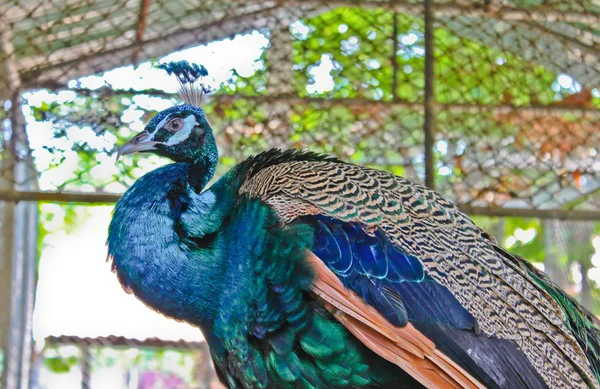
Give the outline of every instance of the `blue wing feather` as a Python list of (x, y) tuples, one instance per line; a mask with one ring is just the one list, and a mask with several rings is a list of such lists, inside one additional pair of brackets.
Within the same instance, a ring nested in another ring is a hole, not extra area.
[(425, 276), (424, 270), (420, 262), (416, 257), (405, 254), (398, 250), (390, 243), (386, 241), (385, 244), (386, 252), (386, 256), (388, 259), (388, 267), (389, 267), (387, 279), (391, 282), (397, 283), (398, 282), (402, 282), (407, 280), (415, 282), (420, 282), (424, 280)]
[(352, 247), (348, 235), (344, 233), (344, 231), (341, 226), (336, 224), (332, 226), (332, 233), (337, 243), (340, 250), (340, 255), (337, 261), (331, 266), (337, 273), (345, 275), (351, 270), (353, 262)]
[(363, 274), (367, 275), (367, 277), (372, 278), (385, 279), (388, 272), (388, 264), (382, 244), (375, 238), (364, 234), (363, 238), (355, 243), (353, 253), (359, 264)]
[(402, 252), (395, 246), (378, 230), (372, 235), (365, 232), (360, 225), (321, 215), (306, 217), (306, 221), (315, 228), (313, 252), (326, 263), (328, 267), (338, 275), (345, 286), (355, 291), (369, 304), (378, 309), (383, 316), (395, 325), (405, 325), (408, 321), (425, 323), (430, 322), (448, 324), (456, 328), (470, 330), (476, 328), (475, 319), (455, 298), (446, 288), (427, 276), (419, 259)]

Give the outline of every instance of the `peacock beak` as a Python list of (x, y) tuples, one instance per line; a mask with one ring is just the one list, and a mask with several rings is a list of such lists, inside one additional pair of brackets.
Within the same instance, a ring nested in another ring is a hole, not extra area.
[(152, 141), (152, 137), (148, 131), (143, 131), (134, 137), (122, 146), (119, 150), (117, 154), (117, 162), (122, 155), (130, 154), (136, 152), (156, 150), (156, 146), (159, 142)]

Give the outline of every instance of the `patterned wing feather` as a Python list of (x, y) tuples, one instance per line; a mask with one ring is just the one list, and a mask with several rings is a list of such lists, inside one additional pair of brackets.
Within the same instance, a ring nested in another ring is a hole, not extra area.
[[(413, 258), (417, 258), (428, 276), (449, 290), (460, 304), (475, 318), (478, 327), (486, 336), (510, 340), (516, 343), (549, 387), (574, 388), (600, 387), (590, 365), (589, 357), (567, 325), (567, 317), (557, 302), (540, 284), (535, 282), (523, 261), (504, 254), (469, 218), (442, 196), (424, 187), (385, 172), (322, 158), (310, 158), (303, 154), (297, 159), (292, 153), (285, 158), (271, 152), (276, 162), (269, 163), (266, 157), (258, 167), (256, 160), (251, 161), (240, 190), (269, 204), (285, 224), (307, 215), (322, 215), (358, 225), (369, 234), (380, 233), (400, 251)], [(345, 260), (340, 260), (335, 270), (344, 272)], [(344, 244), (331, 250), (340, 250), (339, 258), (343, 258)], [(365, 269), (377, 275), (381, 268)], [(373, 266), (373, 262), (364, 261), (364, 266)]]

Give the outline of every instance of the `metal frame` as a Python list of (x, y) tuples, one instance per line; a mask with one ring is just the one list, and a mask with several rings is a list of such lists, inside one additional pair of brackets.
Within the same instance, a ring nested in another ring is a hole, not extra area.
[[(52, 64), (44, 64), (39, 58), (33, 61), (29, 59), (23, 62), (17, 61), (25, 87), (38, 87), (42, 79), (46, 84), (57, 81), (67, 82), (65, 69), (69, 69), (68, 78), (70, 79), (128, 64), (132, 58), (135, 62), (166, 55), (175, 47), (179, 48), (225, 38), (255, 28), (262, 28), (268, 25), (270, 20), (284, 18), (294, 9), (301, 9), (309, 12), (318, 13), (330, 8), (342, 6), (352, 6), (389, 9), (396, 12), (422, 14), (424, 5), (408, 0), (383, 1), (373, 0), (303, 0), (265, 1), (262, 8), (239, 15), (230, 15), (221, 20), (203, 23), (199, 20), (198, 25), (162, 36), (157, 37), (145, 35), (147, 16), (152, 6), (151, 0), (139, 0), (140, 4), (137, 23), (132, 33), (133, 39), (117, 39), (109, 43), (93, 41), (87, 42), (81, 47), (67, 49), (60, 55), (53, 53), (57, 57), (64, 56), (67, 60)], [(528, 23), (532, 27), (563, 40), (573, 41), (570, 38), (549, 30), (538, 22), (551, 22), (559, 20), (571, 23), (598, 23), (600, 17), (594, 14), (571, 10), (563, 12), (544, 5), (531, 7), (526, 9), (510, 6), (490, 4), (478, 6), (467, 6), (451, 3), (435, 4), (433, 12), (436, 17), (447, 17), (464, 16), (484, 18), (494, 18)], [(592, 53), (597, 52), (597, 45), (581, 45), (581, 42), (573, 42), (581, 49)], [(118, 63), (114, 61), (115, 57), (121, 59)]]
[(434, 89), (435, 78), (434, 73), (435, 60), (434, 51), (434, 16), (432, 0), (424, 0), (424, 21), (425, 61), (425, 84), (424, 91), (425, 95), (424, 110), (424, 145), (425, 167), (425, 185), (432, 189), (435, 189), (435, 155), (434, 150), (436, 126), (436, 101)]
[[(593, 221), (600, 221), (600, 211), (591, 211), (552, 209), (512, 208), (488, 207), (472, 206), (468, 204), (457, 204), (457, 207), (467, 214), (496, 217), (519, 217), (549, 219)], [(117, 202), (122, 195), (109, 193), (89, 193), (67, 192), (27, 191), (0, 191), (0, 201), (12, 202), (16, 203), (21, 202), (39, 202), (62, 203), (70, 203), (103, 205), (113, 204)]]
[(204, 341), (199, 342), (178, 340), (180, 341), (167, 341), (155, 338), (143, 340), (114, 336), (91, 338), (87, 337), (67, 336), (51, 336), (45, 339), (46, 346), (55, 346), (72, 345), (80, 348), (82, 355), (80, 365), (82, 373), (81, 389), (89, 389), (91, 386), (91, 375), (92, 371), (91, 362), (91, 348), (95, 347), (99, 348), (104, 347), (143, 348), (165, 348), (186, 351), (197, 351), (200, 355), (200, 364), (196, 367), (205, 372), (203, 382), (201, 382), (201, 388), (209, 388), (212, 380), (211, 374), (212, 368), (211, 359), (208, 344)]

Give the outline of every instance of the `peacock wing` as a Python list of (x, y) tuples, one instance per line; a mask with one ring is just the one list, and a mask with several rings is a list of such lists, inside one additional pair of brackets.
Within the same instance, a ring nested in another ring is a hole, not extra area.
[[(449, 201), (429, 189), (388, 173), (324, 158), (310, 153), (280, 152), (272, 151), (245, 162), (237, 172), (245, 177), (238, 192), (261, 199), (273, 208), (283, 224), (310, 223), (315, 231), (313, 251), (309, 256), (318, 277), (312, 290), (361, 341), (387, 359), (396, 358), (396, 363), (419, 380), (423, 374), (413, 371), (417, 363), (430, 363), (422, 372), (436, 368), (436, 375), (448, 381), (448, 387), (478, 387), (477, 379), (491, 387), (599, 388), (590, 360), (597, 357), (582, 347), (582, 340), (570, 327), (564, 307), (522, 261), (504, 252)], [(401, 363), (402, 355), (419, 356), (411, 362)], [(407, 339), (409, 329), (411, 340), (419, 339), (420, 349)], [(425, 381), (427, 387), (437, 387), (435, 381)]]

